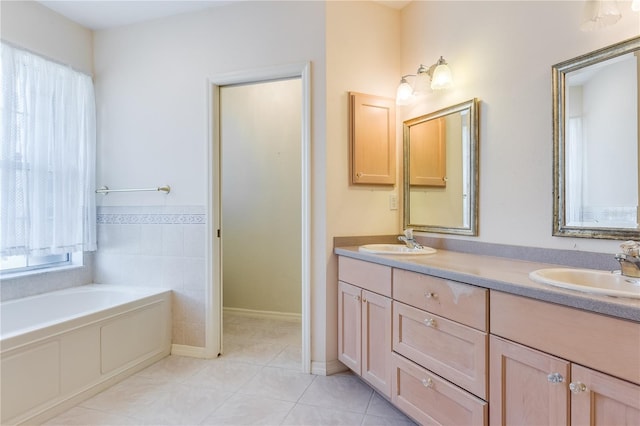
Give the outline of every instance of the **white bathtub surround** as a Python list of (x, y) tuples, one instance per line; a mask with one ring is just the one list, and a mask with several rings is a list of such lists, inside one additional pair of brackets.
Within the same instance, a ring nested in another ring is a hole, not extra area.
[(164, 290), (93, 284), (43, 294), (2, 303), (0, 352), (2, 424), (38, 423), (59, 413), (139, 370), (168, 355), (171, 347), (171, 306), (170, 291)]
[[(205, 346), (205, 297), (206, 291), (205, 272), (206, 210), (204, 206), (100, 206), (98, 210), (98, 249), (95, 262), (95, 281), (104, 283), (159, 287), (173, 290), (172, 316), (174, 345), (188, 351), (190, 347), (201, 348)], [(130, 197), (133, 201), (134, 194), (110, 194), (105, 197)]]

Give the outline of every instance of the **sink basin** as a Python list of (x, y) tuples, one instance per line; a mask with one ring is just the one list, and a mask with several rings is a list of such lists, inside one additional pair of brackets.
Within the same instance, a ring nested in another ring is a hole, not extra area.
[(529, 277), (536, 282), (579, 291), (611, 296), (620, 297), (640, 298), (640, 280), (623, 276), (618, 273), (603, 271), (584, 269), (560, 268), (550, 268), (537, 270), (530, 273)]
[(410, 248), (403, 244), (367, 244), (359, 247), (359, 251), (364, 252), (379, 254), (408, 255), (419, 255), (432, 254), (436, 252), (436, 250), (432, 248), (428, 247), (418, 248)]

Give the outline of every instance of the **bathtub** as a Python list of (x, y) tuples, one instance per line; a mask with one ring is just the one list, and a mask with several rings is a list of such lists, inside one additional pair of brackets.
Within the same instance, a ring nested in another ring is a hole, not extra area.
[(1, 409), (0, 424), (39, 423), (63, 411), (169, 354), (171, 345), (171, 290), (90, 284), (0, 303), (0, 405)]

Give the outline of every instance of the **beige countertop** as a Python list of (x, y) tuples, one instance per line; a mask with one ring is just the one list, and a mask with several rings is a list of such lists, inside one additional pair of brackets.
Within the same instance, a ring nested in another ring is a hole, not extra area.
[(559, 267), (555, 265), (443, 250), (438, 250), (435, 254), (408, 256), (374, 254), (359, 252), (357, 245), (348, 247), (335, 247), (335, 253), (339, 255), (448, 279), (549, 302), (640, 322), (640, 299), (611, 297), (570, 290), (534, 282), (529, 277), (529, 273), (538, 269)]

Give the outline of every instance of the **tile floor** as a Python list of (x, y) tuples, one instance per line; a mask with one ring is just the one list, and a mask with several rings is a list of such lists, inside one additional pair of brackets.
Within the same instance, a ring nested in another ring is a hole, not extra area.
[(206, 360), (174, 356), (168, 357), (48, 421), (46, 425), (339, 425), (380, 425), (409, 426), (415, 424), (353, 374), (347, 373), (330, 376), (314, 376), (300, 372), (300, 322), (260, 318), (234, 313), (224, 313), (224, 355), (215, 360)]

